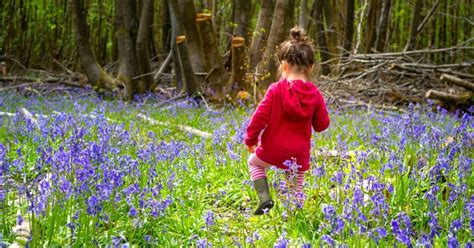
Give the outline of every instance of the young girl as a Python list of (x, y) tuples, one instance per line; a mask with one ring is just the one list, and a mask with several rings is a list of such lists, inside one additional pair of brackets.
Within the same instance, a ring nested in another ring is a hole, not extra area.
[[(325, 130), (329, 125), (330, 121), (324, 99), (319, 91), (310, 79), (314, 66), (314, 49), (311, 42), (305, 35), (303, 29), (293, 28), (290, 33), (290, 39), (281, 44), (277, 55), (280, 65), (279, 70), (282, 76), (280, 80), (270, 85), (263, 100), (259, 104), (248, 125), (245, 141), (248, 150), (252, 153), (248, 160), (250, 175), (259, 198), (259, 203), (254, 213), (256, 215), (260, 215), (272, 208), (274, 204), (271, 198), (265, 170), (272, 165), (285, 170), (290, 169), (283, 163), (288, 160), (292, 160), (299, 165), (297, 177), (296, 193), (301, 195), (304, 181), (304, 172), (309, 169), (310, 153), (311, 128), (318, 132)], [(261, 138), (259, 143), (260, 133)]]

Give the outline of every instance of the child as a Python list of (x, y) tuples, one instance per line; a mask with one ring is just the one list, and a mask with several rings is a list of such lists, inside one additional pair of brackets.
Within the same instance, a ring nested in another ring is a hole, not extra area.
[[(281, 169), (289, 170), (283, 163), (288, 160), (293, 160), (300, 166), (298, 169), (296, 190), (297, 194), (301, 194), (304, 180), (304, 172), (309, 169), (310, 153), (311, 127), (318, 132), (325, 130), (329, 125), (330, 121), (323, 97), (317, 88), (311, 81), (310, 76), (314, 67), (314, 49), (311, 42), (305, 35), (303, 30), (295, 27), (290, 31), (290, 39), (281, 44), (277, 55), (280, 64), (279, 71), (282, 77), (279, 81), (270, 85), (263, 99), (258, 106), (249, 123), (246, 134), (245, 143), (251, 154), (248, 160), (250, 175), (259, 198), (259, 203), (254, 213), (256, 215), (260, 215), (272, 208), (274, 203), (271, 198), (265, 170), (269, 166), (274, 165)], [(258, 143), (261, 132), (261, 141)]]

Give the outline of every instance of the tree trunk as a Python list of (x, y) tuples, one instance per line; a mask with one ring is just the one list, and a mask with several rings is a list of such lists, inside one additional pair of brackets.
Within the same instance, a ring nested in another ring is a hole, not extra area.
[(231, 77), (229, 82), (230, 90), (231, 94), (233, 95), (238, 91), (246, 90), (244, 91), (250, 91), (250, 87), (246, 83), (245, 77), (248, 67), (246, 60), (245, 47), (245, 41), (244, 37), (234, 37), (231, 44), (232, 50), (231, 49), (232, 55), (232, 60), (231, 71), (232, 69)]
[(307, 0), (300, 0), (300, 5), (299, 22), (299, 27), (304, 29), (306, 32), (307, 30), (308, 16), (307, 3), (308, 5)]
[(416, 49), (416, 39), (417, 33), (416, 31), (418, 26), (420, 22), (422, 6), (423, 6), (423, 1), (421, 0), (416, 0), (415, 9), (414, 7), (410, 28), (410, 33), (408, 38), (407, 43), (404, 49), (404, 51), (412, 50)]
[(344, 30), (343, 51), (343, 56), (347, 56), (351, 53), (352, 49), (352, 42), (354, 30), (355, 8), (355, 4), (354, 0), (348, 0), (346, 1), (345, 10), (345, 21)]
[(251, 12), (252, 3), (247, 0), (234, 0), (234, 4), (235, 8), (234, 13), (234, 23), (237, 27), (234, 27), (233, 33), (235, 36), (239, 36), (244, 37), (247, 41), (250, 20), (252, 19)]
[(377, 34), (377, 22), (379, 21), (380, 6), (381, 2), (378, 0), (371, 0), (369, 6), (369, 12), (368, 10), (367, 24), (366, 49), (366, 53), (372, 53), (372, 49), (374, 46)]
[(388, 28), (388, 24), (390, 21), (390, 11), (392, 3), (391, 0), (384, 0), (382, 4), (382, 11), (377, 29), (377, 35), (375, 43), (375, 47), (378, 52), (384, 52), (385, 48), (385, 43), (387, 35)]
[(206, 61), (206, 63), (209, 67), (209, 73), (208, 78), (210, 85), (215, 91), (217, 87), (217, 94), (222, 93), (228, 78), (223, 64), (221, 55), (218, 49), (218, 45), (217, 36), (212, 25), (211, 14), (207, 14), (201, 13), (196, 20), (201, 38), (201, 42), (203, 45), (203, 50)]
[(190, 53), (189, 56), (195, 72), (203, 72), (208, 71), (206, 67), (201, 43), (195, 19), (196, 17), (196, 13), (193, 0), (177, 0), (178, 5), (176, 9), (178, 15), (178, 19), (180, 19), (183, 25), (186, 36), (187, 44)]
[(316, 38), (318, 42), (318, 44), (321, 60), (321, 66), (322, 74), (327, 76), (330, 72), (329, 64), (325, 63), (331, 59), (327, 46), (327, 44), (325, 34), (324, 22), (323, 15), (323, 1), (319, 1), (318, 0), (314, 1), (314, 15), (315, 13), (314, 19), (316, 23)]
[(171, 30), (170, 39), (171, 37), (170, 48), (172, 50), (173, 62), (173, 70), (175, 78), (175, 85), (180, 92), (184, 89), (183, 76), (179, 56), (177, 49), (176, 42), (176, 38), (178, 35), (183, 33), (182, 29), (182, 25), (178, 19), (177, 14), (175, 10), (178, 6), (176, 0), (167, 0), (168, 11), (170, 19)]
[(250, 68), (256, 68), (262, 57), (272, 22), (272, 18), (274, 10), (275, 4), (275, 0), (262, 0), (261, 3), (260, 10), (253, 38), (251, 42), (250, 50), (249, 55), (250, 53)]
[(189, 54), (186, 42), (186, 37), (184, 36), (178, 36), (176, 39), (176, 45), (179, 59), (181, 68), (186, 84), (186, 90), (189, 97), (193, 96), (198, 92), (200, 87), (197, 80), (196, 79), (194, 73), (189, 56)]
[(171, 48), (171, 23), (169, 9), (168, 5), (169, 0), (163, 0), (162, 2), (161, 9), (161, 13), (162, 33), (161, 37), (162, 47), (162, 53), (164, 53), (168, 52)]
[(338, 9), (332, 4), (331, 0), (322, 0), (323, 4), (323, 10), (324, 18), (326, 26), (325, 26), (328, 51), (329, 51), (333, 54), (339, 54), (338, 48), (337, 33), (337, 26), (335, 23), (335, 19), (337, 18), (334, 18), (335, 13), (335, 9)]
[(80, 59), (81, 65), (88, 79), (90, 84), (97, 90), (101, 91), (105, 89), (112, 90), (116, 88), (117, 84), (115, 80), (107, 74), (99, 64), (96, 59), (90, 44), (90, 34), (89, 27), (87, 23), (87, 13), (82, 0), (73, 0), (72, 2), (74, 11), (75, 21), (76, 40), (77, 50)]
[(295, 5), (295, 0), (277, 0), (272, 20), (272, 23), (268, 39), (268, 41), (263, 57), (263, 61), (264, 74), (261, 79), (262, 85), (263, 88), (267, 88), (271, 82), (276, 80), (277, 65), (277, 61), (275, 61), (274, 56), (275, 52), (277, 48), (288, 36), (290, 28), (293, 22), (293, 12)]
[(116, 33), (117, 37), (120, 59), (119, 73), (118, 73), (117, 79), (125, 84), (125, 96), (127, 100), (133, 100), (134, 95), (142, 85), (137, 86), (134, 77), (138, 75), (138, 62), (135, 43), (136, 39), (137, 22), (136, 9), (136, 2), (133, 0), (117, 0), (115, 7), (115, 19)]
[(144, 0), (143, 2), (142, 11), (140, 19), (140, 25), (138, 29), (137, 42), (137, 56), (138, 60), (139, 74), (143, 76), (140, 81), (138, 89), (138, 93), (142, 94), (149, 90), (153, 82), (153, 78), (151, 74), (151, 67), (149, 59), (149, 45), (151, 30), (151, 26), (153, 22), (153, 18), (154, 0)]

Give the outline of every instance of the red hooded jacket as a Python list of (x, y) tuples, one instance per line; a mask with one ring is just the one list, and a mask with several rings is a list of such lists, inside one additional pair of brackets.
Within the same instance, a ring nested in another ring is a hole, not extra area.
[(321, 94), (317, 88), (313, 83), (300, 80), (292, 80), (283, 79), (278, 82), (271, 84), (267, 90), (264, 98), (258, 106), (247, 127), (246, 137), (244, 142), (248, 146), (253, 146), (258, 144), (259, 136), (263, 130), (260, 144), (256, 150), (257, 157), (266, 162), (283, 169), (288, 169), (283, 163), (287, 160), (296, 159), (296, 163), (301, 166), (298, 171), (305, 171), (309, 169), (311, 132), (311, 127), (318, 132), (325, 130), (329, 125), (330, 121), (325, 102)]

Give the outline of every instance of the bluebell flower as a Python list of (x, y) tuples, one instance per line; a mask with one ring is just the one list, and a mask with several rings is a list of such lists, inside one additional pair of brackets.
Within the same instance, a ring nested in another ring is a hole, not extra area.
[(213, 212), (209, 210), (209, 211), (206, 212), (204, 216), (205, 222), (207, 227), (211, 227), (215, 225), (215, 217)]
[(281, 235), (278, 239), (274, 245), (274, 248), (285, 248), (289, 247), (289, 241), (290, 240), (286, 239), (286, 231), (283, 231)]
[(23, 219), (21, 215), (20, 214), (19, 212), (17, 215), (17, 225), (20, 226), (21, 226), (24, 220)]
[(453, 236), (450, 232), (450, 234), (448, 234), (448, 243), (447, 241), (448, 248), (459, 248), (460, 246), (460, 244), (458, 240), (454, 234)]
[(130, 217), (137, 217), (138, 213), (135, 207), (133, 206), (131, 206), (131, 207), (128, 214), (129, 214)]
[(311, 248), (312, 247), (310, 243), (303, 243), (302, 248)]
[(207, 239), (203, 238), (196, 241), (196, 243), (197, 247), (200, 248), (205, 248), (212, 247), (212, 244), (207, 241)]
[(461, 228), (462, 224), (460, 220), (458, 219), (457, 220), (453, 220), (451, 223), (449, 232), (450, 231), (454, 236)]
[(334, 239), (329, 236), (330, 235), (324, 234), (321, 238), (322, 241), (327, 244), (331, 247), (334, 247), (335, 246), (335, 242)]
[(334, 207), (331, 205), (324, 205), (322, 210), (324, 214), (325, 218), (325, 219), (329, 220), (333, 219), (333, 216), (334, 218), (336, 212), (335, 211)]

